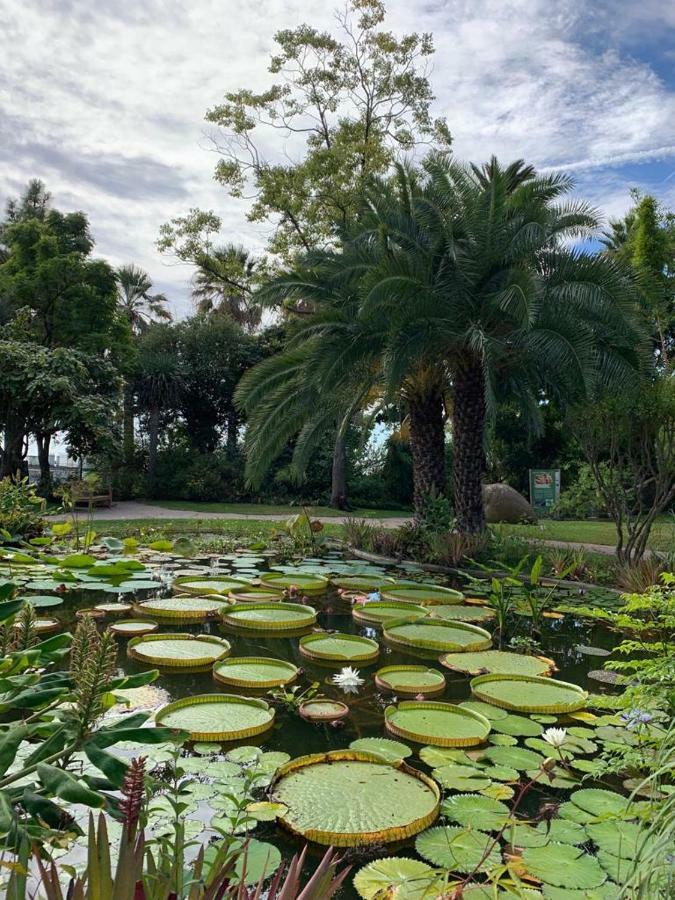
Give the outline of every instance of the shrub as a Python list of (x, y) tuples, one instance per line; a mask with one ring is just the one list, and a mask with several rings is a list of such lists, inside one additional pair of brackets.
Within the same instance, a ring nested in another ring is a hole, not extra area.
[(560, 497), (551, 509), (550, 514), (553, 518), (566, 519), (582, 519), (607, 516), (607, 508), (597, 488), (597, 484), (588, 464), (581, 464), (579, 468), (576, 481), (563, 489)]
[(6, 540), (15, 540), (26, 539), (38, 536), (43, 532), (45, 524), (42, 514), (45, 502), (41, 497), (37, 496), (36, 488), (25, 479), (18, 481), (12, 481), (9, 477), (0, 481), (0, 528)]

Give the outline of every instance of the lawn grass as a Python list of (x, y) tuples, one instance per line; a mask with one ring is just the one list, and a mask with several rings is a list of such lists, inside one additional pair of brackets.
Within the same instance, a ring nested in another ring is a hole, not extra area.
[[(165, 537), (169, 538), (184, 535), (222, 535), (230, 539), (240, 537), (249, 540), (259, 538), (266, 539), (277, 533), (283, 533), (283, 523), (261, 519), (243, 519), (239, 520), (179, 518), (175, 519), (143, 519), (95, 520), (92, 525), (99, 537), (109, 536), (118, 538), (133, 537), (150, 540)], [(322, 533), (341, 538), (343, 527), (339, 524), (326, 524)]]
[[(616, 533), (614, 523), (610, 521), (578, 520), (557, 520), (543, 519), (534, 525), (504, 525), (492, 526), (503, 533), (517, 535), (524, 538), (539, 540), (551, 540), (565, 542), (573, 542), (614, 546), (616, 542)], [(671, 517), (663, 517), (654, 524), (648, 545), (654, 549), (669, 550), (675, 549), (675, 520)]]
[(407, 510), (356, 508), (347, 512), (324, 506), (310, 506), (304, 507), (300, 505), (276, 504), (201, 502), (194, 502), (179, 500), (150, 500), (142, 502), (162, 508), (208, 513), (247, 515), (254, 517), (280, 515), (289, 517), (301, 512), (305, 507), (310, 515), (321, 517), (338, 517), (347, 515), (352, 517), (379, 519), (390, 518), (407, 518), (411, 516), (411, 511)]

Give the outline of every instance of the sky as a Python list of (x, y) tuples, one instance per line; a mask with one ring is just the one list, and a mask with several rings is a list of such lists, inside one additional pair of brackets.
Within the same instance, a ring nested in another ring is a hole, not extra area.
[[(272, 226), (246, 221), (247, 202), (233, 199), (213, 180), (215, 156), (204, 114), (228, 92), (245, 86), (260, 90), (272, 83), (267, 68), (275, 31), (305, 22), (324, 28), (335, 28), (331, 0), (188, 0), (95, 0), (0, 0), (0, 202), (19, 193), (30, 177), (44, 180), (57, 208), (88, 212), (98, 254), (116, 265), (133, 262), (147, 269), (157, 289), (166, 292), (176, 316), (190, 312), (190, 268), (162, 257), (155, 248), (160, 224), (195, 207), (214, 210), (223, 220), (223, 239), (262, 251)], [(632, 185), (675, 207), (675, 3), (664, 0), (557, 0), (388, 0), (388, 27), (397, 32), (432, 31), (436, 48), (430, 79), (436, 96), (432, 114), (448, 118), (457, 159), (481, 162), (495, 153), (502, 161), (523, 158), (539, 167), (569, 171), (576, 177), (576, 193), (594, 203), (607, 218), (620, 216), (628, 206)], [(287, 152), (282, 140), (271, 152)]]

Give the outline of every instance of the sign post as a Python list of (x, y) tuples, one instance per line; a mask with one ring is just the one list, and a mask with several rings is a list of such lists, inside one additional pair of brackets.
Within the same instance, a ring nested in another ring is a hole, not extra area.
[(560, 476), (561, 474), (559, 469), (529, 469), (530, 502), (533, 508), (539, 511), (544, 511), (550, 508), (559, 499), (560, 493)]

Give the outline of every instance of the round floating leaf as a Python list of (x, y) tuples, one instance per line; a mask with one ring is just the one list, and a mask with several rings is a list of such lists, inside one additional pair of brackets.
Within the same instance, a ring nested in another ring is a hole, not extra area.
[(443, 887), (437, 875), (429, 866), (421, 861), (398, 857), (390, 857), (373, 861), (360, 869), (353, 881), (354, 887), (362, 900), (372, 900), (376, 897), (389, 895), (393, 897), (392, 890), (396, 891), (400, 887), (406, 887), (408, 900), (415, 900), (415, 890), (419, 891), (418, 900), (432, 897)]
[(385, 623), (383, 632), (386, 639), (398, 646), (443, 651), (466, 651), (486, 649), (492, 644), (491, 635), (483, 629), (469, 623), (424, 619), (411, 622), (406, 620), (397, 620)]
[(109, 625), (109, 629), (117, 634), (131, 636), (137, 636), (151, 633), (157, 631), (159, 627), (158, 623), (150, 620), (138, 619), (122, 619)]
[(510, 812), (508, 806), (499, 800), (475, 794), (462, 794), (445, 798), (441, 808), (441, 814), (465, 827), (470, 827), (482, 831), (488, 831), (499, 830), (509, 818)]
[(242, 879), (245, 885), (252, 886), (270, 877), (278, 868), (281, 863), (281, 852), (271, 844), (251, 838), (247, 842), (243, 852), (238, 856), (234, 870), (236, 877)]
[(493, 728), (497, 731), (511, 736), (530, 737), (536, 736), (541, 734), (543, 730), (541, 725), (524, 716), (508, 715), (504, 718), (499, 720), (493, 724)]
[(355, 605), (352, 610), (352, 616), (356, 621), (376, 624), (404, 618), (416, 619), (426, 617), (428, 612), (424, 607), (395, 601), (373, 601), (360, 605)]
[(330, 721), (343, 718), (349, 714), (349, 707), (345, 704), (339, 701), (325, 698), (317, 698), (303, 702), (299, 708), (299, 713), (302, 718), (315, 721)]
[(240, 746), (229, 751), (226, 755), (226, 759), (232, 762), (244, 765), (249, 765), (258, 761), (262, 755), (262, 751), (259, 747), (251, 746)]
[(434, 865), (465, 874), (474, 871), (485, 871), (501, 863), (501, 855), (498, 844), (494, 843), (493, 839), (483, 832), (454, 826), (437, 826), (419, 835), (415, 842), (415, 848), (419, 854)]
[(490, 722), (479, 714), (449, 703), (428, 701), (403, 701), (397, 706), (387, 707), (385, 711), (385, 725), (387, 729), (398, 736), (422, 743), (430, 744), (442, 747), (467, 747), (482, 743), (490, 732)]
[(626, 797), (614, 792), (603, 789), (584, 788), (576, 791), (571, 795), (570, 800), (574, 805), (595, 817), (610, 816), (627, 816), (629, 803)]
[(315, 623), (317, 614), (314, 608), (300, 604), (277, 602), (271, 603), (237, 604), (223, 610), (222, 621), (226, 624), (241, 629), (270, 632), (300, 629), (309, 627)]
[(525, 712), (560, 713), (574, 711), (586, 705), (588, 694), (577, 685), (548, 678), (500, 674), (480, 675), (470, 681), (472, 693), (479, 699), (503, 708)]
[(476, 622), (489, 621), (495, 617), (494, 611), (488, 607), (463, 605), (458, 604), (456, 605), (433, 605), (428, 608), (428, 613), (431, 618), (436, 618), (444, 620)]
[(211, 742), (195, 742), (192, 748), (195, 752), (201, 755), (213, 755), (219, 753), (221, 748), (219, 743)]
[(129, 612), (132, 608), (131, 604), (118, 602), (113, 603), (105, 603), (97, 604), (94, 608), (103, 612), (108, 615), (121, 615)]
[(430, 584), (401, 585), (397, 583), (387, 588), (382, 592), (382, 596), (387, 599), (404, 601), (420, 605), (439, 604), (451, 605), (461, 603), (464, 598), (462, 593), (452, 589)]
[(611, 820), (588, 824), (585, 829), (586, 833), (600, 849), (619, 857), (626, 859), (635, 859), (640, 851), (644, 852), (648, 838), (647, 831), (635, 823)]
[(464, 701), (459, 704), (462, 708), (468, 709), (477, 712), (492, 721), (496, 721), (505, 718), (508, 714), (506, 711), (492, 705), (478, 701), (472, 700), (470, 701)]
[(581, 654), (602, 657), (610, 656), (611, 651), (601, 648), (581, 644), (574, 647), (574, 649)]
[(240, 579), (232, 578), (218, 578), (210, 576), (197, 577), (193, 576), (182, 576), (177, 578), (174, 583), (174, 587), (181, 592), (196, 594), (226, 594), (230, 591), (246, 586), (246, 582)]
[(363, 575), (343, 575), (331, 578), (332, 583), (337, 587), (346, 590), (365, 592), (372, 592), (393, 585), (394, 580), (383, 575), (373, 574), (365, 574)]
[(228, 598), (236, 603), (268, 603), (280, 601), (282, 595), (277, 592), (253, 587), (247, 588), (241, 588), (229, 592)]
[(264, 586), (272, 588), (279, 591), (295, 586), (299, 591), (307, 593), (322, 593), (328, 588), (329, 582), (327, 578), (321, 575), (295, 572), (291, 574), (285, 574), (272, 572), (262, 574), (259, 580)]
[(445, 677), (437, 670), (415, 665), (395, 665), (383, 667), (375, 672), (375, 682), (378, 688), (402, 694), (436, 694), (445, 690)]
[(264, 700), (225, 694), (205, 694), (184, 698), (167, 705), (157, 712), (155, 719), (158, 724), (168, 727), (184, 730), (190, 732), (190, 739), (196, 741), (218, 741), (239, 740), (261, 734), (273, 726), (275, 713)]
[(543, 847), (528, 848), (523, 851), (523, 862), (526, 870), (544, 883), (569, 889), (589, 889), (600, 886), (606, 879), (606, 875), (596, 859), (577, 847), (560, 843), (550, 843)]
[(400, 742), (384, 738), (374, 737), (370, 738), (362, 738), (352, 741), (348, 749), (372, 753), (379, 756), (388, 761), (393, 761), (405, 759), (412, 754), (412, 750), (406, 745)]
[(492, 783), (488, 787), (481, 789), (480, 793), (485, 796), (500, 800), (510, 800), (514, 795), (514, 789), (508, 786), (509, 785)]
[(133, 638), (129, 642), (127, 650), (128, 655), (143, 662), (171, 668), (197, 668), (209, 666), (228, 655), (230, 651), (230, 642), (218, 637), (209, 635), (195, 635), (184, 633), (174, 633), (172, 634), (150, 634)]
[(215, 664), (213, 670), (213, 676), (215, 680), (228, 685), (260, 689), (273, 687), (287, 684), (295, 680), (298, 670), (296, 666), (285, 660), (263, 657), (236, 657), (221, 661)]
[(529, 749), (513, 746), (491, 746), (485, 750), (484, 757), (488, 759), (495, 764), (502, 765), (521, 771), (538, 768), (545, 758)]
[(335, 633), (314, 633), (301, 638), (299, 642), (300, 653), (307, 658), (330, 662), (370, 662), (376, 659), (379, 654), (379, 646), (377, 642), (367, 638), (349, 634)]
[(586, 831), (582, 825), (559, 818), (544, 822), (534, 827), (524, 823), (519, 823), (506, 829), (504, 837), (507, 842), (517, 848), (541, 847), (551, 842), (579, 845), (587, 841)]
[(44, 608), (50, 608), (62, 605), (64, 601), (62, 596), (46, 595), (29, 595), (18, 598), (30, 603), (35, 609)]
[(393, 762), (375, 761), (371, 754), (348, 750), (301, 757), (280, 768), (273, 783), (271, 799), (286, 805), (287, 811), (280, 816), (280, 822), (292, 832), (308, 840), (325, 845), (347, 846), (403, 840), (424, 830), (437, 818), (441, 793), (435, 782), (401, 761)]
[(485, 772), (470, 766), (451, 764), (433, 770), (432, 776), (446, 789), (467, 793), (474, 791), (480, 791), (488, 787), (492, 782)]
[(135, 611), (141, 615), (147, 615), (162, 618), (177, 620), (204, 620), (219, 613), (230, 605), (224, 597), (195, 597), (187, 595), (176, 595), (170, 597), (149, 599), (136, 604)]
[(553, 661), (543, 657), (531, 656), (499, 650), (485, 650), (481, 652), (461, 653), (451, 653), (443, 655), (440, 659), (441, 664), (452, 670), (471, 675), (477, 675), (485, 673), (492, 673), (540, 676), (549, 675), (555, 668)]
[(470, 762), (469, 758), (463, 750), (448, 748), (429, 746), (425, 746), (419, 751), (419, 755), (423, 762), (433, 768), (441, 767), (452, 763), (467, 764)]
[(635, 864), (634, 860), (626, 857), (619, 857), (604, 850), (600, 849), (597, 854), (597, 860), (602, 870), (614, 881), (620, 883), (625, 883), (635, 871)]
[(516, 738), (512, 736), (498, 733), (494, 733), (490, 735), (488, 739), (491, 744), (498, 746), (515, 746), (518, 742)]

